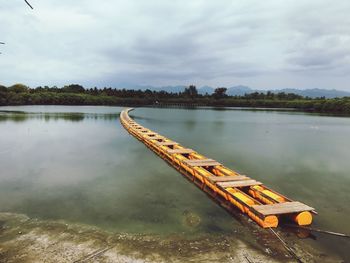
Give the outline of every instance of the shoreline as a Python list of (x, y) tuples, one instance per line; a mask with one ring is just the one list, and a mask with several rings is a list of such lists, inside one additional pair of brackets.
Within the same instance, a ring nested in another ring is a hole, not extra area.
[[(272, 242), (267, 242), (268, 248), (262, 249), (242, 240), (222, 235), (205, 235), (191, 238), (176, 234), (166, 236), (119, 233), (111, 233), (97, 227), (79, 224), (67, 223), (63, 221), (55, 221), (32, 219), (23, 214), (5, 213), (0, 213), (0, 262), (55, 262), (59, 263), (72, 262), (182, 262), (190, 260), (194, 262), (296, 262), (283, 249)], [(300, 251), (299, 245), (293, 247), (304, 262), (342, 262), (340, 260), (320, 254), (312, 254), (316, 251)]]

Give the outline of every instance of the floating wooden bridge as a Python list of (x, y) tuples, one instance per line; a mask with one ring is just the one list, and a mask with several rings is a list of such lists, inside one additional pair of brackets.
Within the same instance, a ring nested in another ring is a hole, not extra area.
[(263, 183), (236, 172), (226, 167), (220, 163), (204, 156), (191, 149), (185, 147), (155, 132), (140, 125), (130, 118), (128, 112), (133, 109), (127, 109), (121, 112), (120, 119), (122, 124), (128, 132), (142, 142), (149, 148), (203, 190), (221, 203), (225, 202), (230, 206), (224, 206), (227, 208), (233, 206), (237, 208), (248, 216), (262, 227), (266, 228), (271, 227), (277, 227), (280, 219), (284, 218), (295, 222), (299, 225), (310, 225), (312, 222), (312, 213), (316, 214), (315, 209), (297, 201), (293, 201), (283, 195), (276, 192), (263, 185)]

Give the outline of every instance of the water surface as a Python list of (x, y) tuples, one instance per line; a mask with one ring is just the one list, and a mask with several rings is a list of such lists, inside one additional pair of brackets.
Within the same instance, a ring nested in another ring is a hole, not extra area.
[[(0, 211), (24, 213), (30, 216), (45, 219), (58, 219), (95, 225), (112, 231), (135, 233), (147, 233), (165, 235), (177, 233), (192, 235), (219, 233), (234, 235), (237, 231), (244, 232), (244, 226), (230, 216), (169, 166), (126, 132), (119, 123), (118, 115), (122, 109), (117, 107), (74, 107), (52, 106), (31, 106), (27, 107), (0, 107)], [(289, 197), (303, 202), (316, 208), (319, 213), (314, 222), (313, 227), (341, 232), (350, 233), (350, 208), (348, 204), (350, 200), (348, 189), (350, 185), (350, 118), (321, 116), (294, 112), (198, 109), (197, 110), (140, 108), (130, 114), (137, 122), (225, 164), (225, 165), (262, 182)], [(350, 256), (346, 248), (350, 243), (343, 239), (317, 234), (312, 239), (303, 240), (326, 253), (333, 253), (346, 258)]]

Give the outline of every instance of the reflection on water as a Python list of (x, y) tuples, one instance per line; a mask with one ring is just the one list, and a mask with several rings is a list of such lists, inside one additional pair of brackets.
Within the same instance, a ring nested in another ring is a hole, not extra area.
[[(121, 232), (166, 234), (179, 233), (198, 235), (205, 233), (223, 233), (231, 235), (248, 236), (243, 223), (235, 220), (160, 159), (129, 135), (121, 126), (117, 118), (121, 108), (115, 107), (53, 107), (33, 106), (29, 107), (0, 107), (0, 211), (18, 212), (45, 219), (62, 219), (74, 222), (82, 222)], [(319, 215), (315, 218), (314, 227), (335, 231), (349, 233), (350, 210), (348, 188), (350, 184), (349, 170), (350, 140), (350, 119), (288, 112), (262, 111), (215, 110), (155, 109), (136, 109), (131, 115), (141, 124), (223, 163), (228, 166), (263, 182), (283, 194), (317, 208)], [(309, 239), (304, 241), (315, 246), (328, 247), (328, 252), (339, 254), (345, 258), (350, 255), (346, 248), (349, 244), (347, 240), (341, 240), (315, 233), (316, 241)]]
[(47, 121), (51, 120), (56, 121), (61, 119), (63, 120), (75, 122), (83, 121), (85, 119), (93, 119), (98, 120), (96, 119), (114, 120), (119, 118), (119, 113), (102, 114), (96, 113), (81, 113), (77, 112), (55, 113), (32, 113), (17, 111), (0, 111), (0, 121), (8, 121), (21, 122), (32, 119), (35, 119)]

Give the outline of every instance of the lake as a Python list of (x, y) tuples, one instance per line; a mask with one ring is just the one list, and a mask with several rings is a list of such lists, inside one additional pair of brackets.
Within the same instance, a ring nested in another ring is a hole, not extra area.
[[(120, 107), (31, 106), (0, 107), (0, 211), (18, 213), (45, 220), (60, 220), (97, 226), (108, 231), (164, 235), (179, 234), (192, 236), (215, 233), (226, 235), (246, 235), (251, 238), (245, 226), (227, 213), (182, 176), (125, 131), (119, 122)], [(312, 227), (350, 234), (350, 193), (350, 118), (284, 111), (228, 109), (177, 109), (139, 108), (129, 114), (140, 124), (222, 163), (227, 166), (260, 181), (282, 194), (316, 208), (319, 214), (314, 219)], [(322, 234), (313, 233), (312, 237), (301, 241), (325, 253), (336, 255), (344, 259), (350, 259), (349, 240)]]

